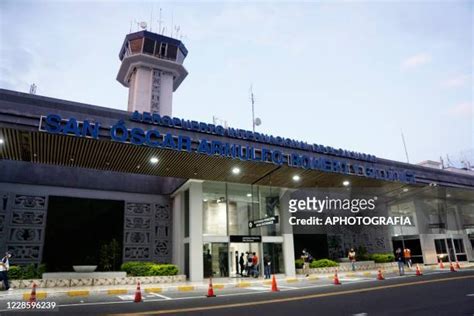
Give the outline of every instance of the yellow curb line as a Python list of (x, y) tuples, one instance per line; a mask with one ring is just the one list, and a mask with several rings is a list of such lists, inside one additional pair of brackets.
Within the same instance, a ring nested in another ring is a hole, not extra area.
[(265, 281), (264, 280), (263, 285), (271, 285), (272, 283), (272, 281)]
[[(36, 299), (45, 299), (47, 296), (47, 292), (36, 292)], [(29, 293), (23, 293), (23, 300), (28, 300), (30, 299), (31, 293), (27, 292)]]
[(128, 292), (128, 290), (126, 289), (109, 289), (108, 291), (107, 289), (107, 294), (110, 295), (116, 295), (127, 294)]
[(154, 288), (146, 288), (144, 289), (146, 293), (158, 293), (162, 292), (162, 288), (158, 287)]
[(66, 292), (68, 296), (74, 297), (79, 296), (89, 296), (90, 292), (91, 291), (85, 290), (76, 290), (72, 291), (68, 291)]
[(319, 280), (319, 277), (313, 276), (311, 276), (306, 278), (310, 281), (315, 281)]
[(296, 278), (288, 278), (287, 280), (286, 278), (286, 283), (293, 283), (298, 282), (298, 279)]
[(213, 284), (213, 288), (218, 289), (222, 289), (226, 286), (223, 284)]
[(239, 288), (250, 287), (251, 285), (251, 283), (249, 282), (240, 282), (236, 284), (236, 287)]
[(186, 292), (188, 291), (192, 291), (196, 288), (193, 286), (179, 286), (177, 287), (178, 291), (182, 291)]

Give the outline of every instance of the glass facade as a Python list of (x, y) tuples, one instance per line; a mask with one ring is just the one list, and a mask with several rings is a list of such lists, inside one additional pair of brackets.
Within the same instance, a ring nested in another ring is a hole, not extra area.
[[(249, 222), (272, 216), (280, 216), (280, 188), (231, 183), (205, 181), (202, 185), (203, 191), (203, 227), (203, 235), (214, 242), (203, 242), (203, 269), (204, 277), (236, 277), (249, 276), (253, 274), (263, 275), (263, 260), (266, 255), (270, 260), (272, 273), (284, 273), (283, 247), (281, 242), (257, 242), (253, 243), (233, 242), (221, 242), (217, 240), (229, 240), (229, 236), (276, 236), (281, 236), (280, 223), (273, 224), (260, 227), (250, 227)], [(254, 254), (258, 259), (258, 263), (251, 265), (249, 262)]]
[(432, 263), (442, 261), (446, 262), (455, 261), (465, 261), (469, 259), (468, 252), (472, 252), (472, 234), (474, 226), (474, 195), (472, 191), (457, 189), (449, 189), (437, 187), (426, 187), (416, 188), (410, 187), (403, 190), (388, 204), (389, 216), (409, 216), (413, 225), (391, 226), (390, 232), (394, 249), (399, 248), (409, 248), (414, 256), (414, 262), (422, 262), (427, 259)]
[(249, 228), (249, 221), (261, 219), (271, 216), (280, 216), (280, 189), (276, 188), (243, 184), (216, 182), (203, 182), (203, 236), (212, 236), (245, 235), (277, 236), (280, 235), (280, 223), (259, 227)]

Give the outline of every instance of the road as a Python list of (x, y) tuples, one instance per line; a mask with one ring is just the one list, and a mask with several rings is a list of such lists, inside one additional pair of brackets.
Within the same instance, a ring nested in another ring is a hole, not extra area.
[[(381, 281), (365, 278), (342, 280), (342, 285), (332, 285), (329, 279), (324, 282), (295, 284), (295, 286), (281, 286), (280, 292), (269, 292), (268, 287), (216, 290), (217, 298), (207, 298), (201, 293), (154, 293), (144, 294), (145, 298), (143, 303), (133, 303), (130, 296), (102, 297), (91, 297), (87, 302), (75, 297), (75, 301), (58, 299), (57, 315), (132, 314), (138, 313), (144, 315), (273, 315), (432, 315), (474, 315), (474, 270), (464, 270), (455, 273), (445, 272), (434, 272), (418, 277), (411, 275), (404, 277), (391, 277)], [(1, 314), (19, 315), (20, 312), (6, 312), (2, 310)]]

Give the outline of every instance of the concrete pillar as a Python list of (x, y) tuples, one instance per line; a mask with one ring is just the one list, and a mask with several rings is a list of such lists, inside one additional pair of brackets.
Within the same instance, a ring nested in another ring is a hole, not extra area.
[(282, 189), (280, 196), (280, 204), (281, 210), (280, 214), (281, 218), (281, 229), (283, 240), (283, 248), (284, 264), (285, 272), (286, 276), (292, 277), (296, 275), (295, 262), (294, 244), (293, 237), (293, 227), (289, 223), (289, 218), (291, 214), (289, 212), (289, 201), (291, 197), (292, 190)]
[(183, 228), (184, 224), (184, 220), (183, 213), (184, 213), (183, 206), (183, 195), (181, 191), (174, 197), (173, 202), (173, 212), (172, 219), (173, 217), (172, 240), (173, 249), (172, 252), (172, 262), (179, 267), (180, 273), (184, 273), (184, 241), (183, 243), (184, 236), (184, 232)]
[(203, 236), (202, 232), (203, 220), (203, 195), (202, 182), (191, 182), (189, 186), (189, 262), (189, 281), (203, 281)]

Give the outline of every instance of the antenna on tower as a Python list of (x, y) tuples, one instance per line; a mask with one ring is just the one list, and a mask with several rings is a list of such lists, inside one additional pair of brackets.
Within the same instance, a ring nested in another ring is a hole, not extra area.
[(256, 126), (260, 126), (262, 122), (260, 118), (255, 118), (255, 99), (253, 91), (253, 85), (251, 85), (250, 88), (250, 97), (252, 108), (252, 124), (254, 134), (255, 132), (255, 128)]
[(153, 3), (152, 6), (150, 16), (150, 23), (149, 21), (150, 25), (150, 29), (149, 27), (150, 32), (152, 31), (153, 17)]
[(409, 158), (406, 144), (404, 136), (403, 131), (401, 131), (401, 135), (404, 148), (406, 156), (407, 162), (408, 164), (409, 162)]
[(35, 83), (32, 83), (30, 86), (30, 88), (29, 93), (34, 95), (36, 94), (37, 86)]
[[(159, 11), (158, 27), (158, 32), (159, 34), (162, 30), (162, 21), (163, 23), (162, 16), (162, 8), (160, 8)], [(162, 33), (161, 33), (162, 35), (164, 34)]]
[(176, 38), (179, 38), (178, 33), (179, 35), (180, 27), (179, 25), (175, 26), (174, 28), (176, 32)]
[(170, 33), (170, 37), (173, 37), (174, 21), (174, 13), (172, 9), (171, 14), (171, 25), (170, 29), (171, 29)]

